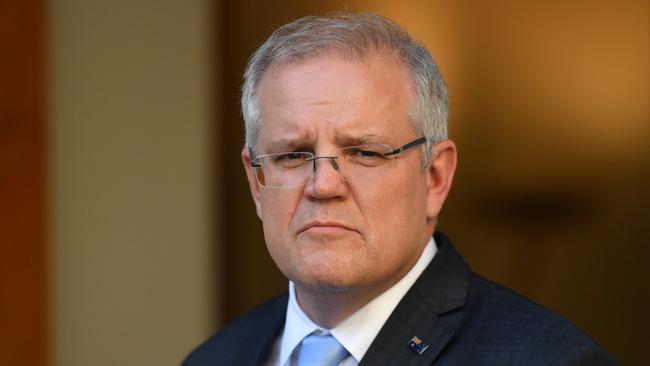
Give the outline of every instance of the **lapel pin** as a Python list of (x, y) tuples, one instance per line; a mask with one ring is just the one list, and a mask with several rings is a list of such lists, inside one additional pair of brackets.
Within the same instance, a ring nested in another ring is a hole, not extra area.
[(429, 345), (425, 343), (416, 336), (414, 336), (408, 343), (409, 348), (411, 348), (416, 354), (421, 355), (426, 351), (429, 346)]

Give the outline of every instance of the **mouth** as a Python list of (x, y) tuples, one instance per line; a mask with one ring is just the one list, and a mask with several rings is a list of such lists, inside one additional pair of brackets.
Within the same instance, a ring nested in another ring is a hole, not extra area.
[(299, 230), (298, 234), (309, 233), (320, 233), (324, 234), (329, 233), (335, 233), (339, 232), (352, 231), (358, 231), (344, 224), (336, 222), (328, 221), (313, 221), (305, 225)]

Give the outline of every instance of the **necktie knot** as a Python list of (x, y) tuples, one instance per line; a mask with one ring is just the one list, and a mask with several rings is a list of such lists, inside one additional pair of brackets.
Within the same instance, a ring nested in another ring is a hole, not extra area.
[(336, 366), (347, 356), (348, 352), (331, 334), (323, 335), (317, 335), (312, 333), (303, 339), (299, 351), (297, 359), (297, 366)]

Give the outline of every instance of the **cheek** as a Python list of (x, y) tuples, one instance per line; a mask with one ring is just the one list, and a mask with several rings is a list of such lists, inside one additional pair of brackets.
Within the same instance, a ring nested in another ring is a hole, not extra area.
[(280, 226), (281, 228), (287, 226), (291, 220), (296, 210), (300, 197), (300, 193), (294, 190), (272, 189), (264, 189), (260, 191), (260, 205), (263, 223), (267, 226)]
[(268, 190), (261, 192), (260, 199), (261, 215), (265, 240), (271, 253), (274, 257), (292, 242), (291, 226), (298, 202), (299, 195), (294, 192), (277, 190), (273, 191)]
[(359, 200), (358, 204), (367, 217), (379, 218), (384, 222), (389, 222), (405, 220), (407, 216), (413, 218), (426, 206), (426, 199), (424, 185), (422, 177), (414, 175), (412, 178), (406, 180), (402, 174), (401, 178), (391, 177), (375, 188), (371, 189), (359, 189), (358, 194)]
[(366, 191), (359, 192), (363, 198), (359, 200), (360, 209), (364, 214), (367, 225), (372, 228), (371, 234), (374, 238), (370, 242), (402, 241), (408, 237), (421, 234), (426, 222), (426, 196), (420, 176), (414, 176), (411, 180), (399, 179), (393, 179), (382, 186), (382, 189), (376, 192)]

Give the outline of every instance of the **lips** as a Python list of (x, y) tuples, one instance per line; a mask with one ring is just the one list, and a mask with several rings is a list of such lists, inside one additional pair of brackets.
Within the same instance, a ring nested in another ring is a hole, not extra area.
[(330, 221), (313, 221), (308, 223), (301, 228), (298, 233), (300, 234), (305, 232), (309, 230), (316, 231), (316, 230), (323, 231), (330, 231), (341, 230), (356, 231), (356, 230), (347, 225), (341, 223)]

